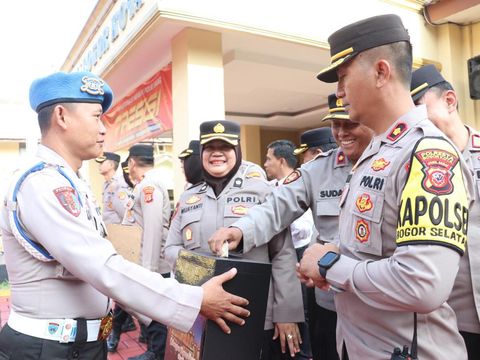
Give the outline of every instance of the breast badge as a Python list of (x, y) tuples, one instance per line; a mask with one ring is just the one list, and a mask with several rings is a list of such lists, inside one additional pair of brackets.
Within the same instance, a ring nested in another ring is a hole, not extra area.
[(356, 201), (356, 205), (358, 210), (363, 213), (364, 212), (371, 210), (373, 207), (373, 202), (372, 202), (369, 194), (365, 193), (364, 193), (358, 197)]
[(383, 158), (381, 158), (373, 161), (371, 168), (375, 171), (380, 171), (385, 169), (390, 163), (391, 162)]
[(364, 243), (368, 241), (370, 234), (369, 224), (364, 220), (362, 219), (357, 221), (356, 226), (356, 238), (359, 242)]
[(237, 206), (232, 206), (231, 210), (233, 214), (238, 215), (242, 215), (240, 216), (246, 215), (248, 211), (248, 207), (247, 207), (243, 205), (235, 205)]

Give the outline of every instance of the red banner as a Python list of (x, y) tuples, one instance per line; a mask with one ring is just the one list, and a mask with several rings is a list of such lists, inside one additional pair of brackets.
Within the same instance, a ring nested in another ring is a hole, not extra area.
[(130, 93), (106, 113), (102, 116), (107, 130), (105, 145), (105, 149), (112, 151), (128, 147), (145, 139), (153, 138), (166, 131), (172, 129), (172, 81), (171, 64), (169, 64), (144, 83), (139, 86)]

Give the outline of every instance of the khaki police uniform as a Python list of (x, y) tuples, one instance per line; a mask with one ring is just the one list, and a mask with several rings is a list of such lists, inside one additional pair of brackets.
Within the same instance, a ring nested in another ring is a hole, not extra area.
[[(101, 217), (92, 201), (93, 196), (89, 187), (68, 165), (66, 161), (49, 148), (40, 144), (36, 160), (47, 164), (43, 169), (32, 173), (25, 178), (17, 192), (17, 202), (11, 201), (18, 178), (25, 173), (21, 171), (8, 191), (1, 213), (0, 224), (2, 229), (6, 264), (9, 274), (11, 294), (11, 318), (10, 327), (22, 333), (42, 338), (58, 340), (63, 339), (62, 328), (66, 319), (100, 319), (106, 316), (110, 309), (110, 296), (119, 302), (124, 308), (142, 318), (148, 317), (186, 331), (190, 328), (198, 314), (202, 299), (202, 290), (153, 274), (142, 267), (126, 261), (118, 255), (109, 241), (105, 239), (105, 228)], [(26, 236), (33, 241), (27, 242), (14, 224), (14, 211)], [(97, 338), (98, 326), (94, 330), (93, 326), (87, 337)]]
[[(243, 160), (239, 169), (218, 197), (214, 193), (213, 189), (204, 182), (187, 189), (181, 196), (172, 221), (165, 251), (166, 260), (173, 266), (176, 260), (179, 250), (185, 248), (189, 250), (201, 249), (208, 250), (208, 239), (219, 227), (228, 226), (254, 209), (254, 206), (264, 202), (273, 189), (264, 179), (260, 168), (256, 165)], [(269, 245), (264, 245), (246, 252), (243, 257), (250, 259), (265, 262), (272, 262), (272, 279), (265, 323), (265, 329), (273, 329), (273, 323), (282, 322), (304, 322), (300, 283), (296, 277), (295, 272), (296, 254), (291, 241), (289, 232), (285, 231), (278, 235), (265, 235), (264, 231), (259, 231), (260, 237), (266, 237), (273, 238)]]
[(480, 133), (469, 126), (468, 128), (470, 135), (468, 143), (462, 154), (469, 169), (473, 172), (474, 184), (474, 200), (470, 207), (468, 229), (468, 240), (464, 255), (461, 260), (457, 277), (451, 294), (448, 302), (456, 313), (459, 330), (480, 335), (480, 242), (477, 238), (480, 231), (480, 137)]
[(133, 190), (133, 203), (132, 210), (135, 221), (143, 230), (142, 234), (141, 257), (141, 263), (146, 269), (164, 274), (169, 273), (171, 269), (168, 263), (164, 259), (163, 253), (168, 232), (168, 228), (171, 211), (168, 193), (161, 180), (161, 172), (157, 169), (152, 169), (146, 172), (142, 180), (137, 184)]
[(456, 327), (455, 315), (444, 300), (448, 297), (466, 242), (466, 224), (468, 216), (468, 193), (465, 188), (471, 189), (469, 177), (455, 148), (427, 118), (425, 106), (414, 109), (400, 118), (387, 132), (374, 138), (357, 163), (342, 195), (341, 205), (339, 247), (342, 255), (339, 260), (327, 273), (327, 281), (341, 291), (334, 297), (338, 315), (337, 331), (338, 351), (345, 342), (350, 359), (387, 358), (394, 347), (411, 344), (414, 329), (413, 312), (418, 311), (418, 358), (423, 359), (466, 359), (464, 343)]

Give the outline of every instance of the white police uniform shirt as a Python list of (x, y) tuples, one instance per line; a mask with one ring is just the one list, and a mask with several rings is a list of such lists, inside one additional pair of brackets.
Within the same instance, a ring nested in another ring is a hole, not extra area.
[(116, 174), (109, 180), (104, 182), (102, 198), (103, 196), (103, 201), (102, 218), (105, 224), (120, 224), (123, 218), (126, 204), (128, 200), (129, 188), (122, 175)]
[(342, 192), (339, 234), (340, 259), (327, 271), (327, 281), (342, 292), (334, 294), (337, 313), (337, 346), (340, 353), (344, 342), (350, 359), (388, 359), (394, 348), (411, 344), (414, 330), (414, 312), (418, 312), (418, 359), (452, 359), (461, 360), (467, 358), (464, 342), (457, 329), (455, 314), (446, 301), (451, 291), (458, 269), (461, 254), (465, 247), (469, 200), (468, 196), (473, 190), (470, 175), (456, 149), (428, 119), (425, 106), (419, 106), (399, 118), (388, 131), (374, 138), (353, 169), (351, 178)]
[(448, 302), (455, 312), (459, 330), (477, 334), (480, 334), (480, 229), (480, 133), (472, 128), (467, 126), (469, 133), (469, 141), (462, 154), (470, 170), (472, 171), (475, 184), (474, 189), (474, 201), (471, 203), (470, 208), (468, 227), (468, 238), (467, 247), (464, 255), (461, 260), (457, 278)]
[(164, 259), (164, 248), (168, 232), (171, 210), (168, 193), (162, 181), (162, 173), (157, 169), (151, 169), (145, 173), (143, 179), (134, 187), (132, 195), (134, 199), (132, 209), (135, 222), (143, 229), (140, 260), (142, 266), (148, 269), (162, 274), (169, 273), (171, 269), (169, 265)]
[[(141, 317), (147, 317), (185, 331), (190, 328), (198, 314), (202, 299), (203, 289), (181, 284), (172, 279), (166, 279), (124, 259), (118, 255), (110, 242), (104, 238), (104, 228), (102, 220), (91, 200), (92, 195), (88, 185), (73, 171), (63, 158), (47, 147), (40, 144), (36, 161), (51, 164), (43, 170), (30, 174), (23, 182), (18, 192), (16, 208), (10, 199), (21, 172), (13, 181), (1, 212), (0, 225), (2, 229), (6, 264), (10, 282), (12, 310), (24, 316), (43, 319), (76, 318), (97, 319), (106, 315), (110, 307), (110, 296), (127, 310)], [(22, 226), (31, 239), (46, 249), (55, 260), (43, 261), (33, 256), (14, 235), (9, 217), (11, 209), (16, 209)], [(59, 173), (55, 166), (59, 166), (72, 183)]]
[[(166, 258), (173, 267), (177, 258), (179, 250), (184, 248), (190, 250), (209, 250), (208, 239), (219, 226), (228, 226), (237, 219), (248, 213), (258, 204), (266, 200), (273, 189), (264, 178), (263, 174), (258, 165), (243, 160), (241, 165), (236, 173), (220, 194), (216, 196), (212, 188), (203, 182), (193, 186), (181, 195), (172, 221), (165, 251)], [(295, 274), (296, 255), (288, 231), (273, 237), (269, 244), (252, 250), (242, 256), (252, 260), (272, 263), (272, 276), (264, 328), (267, 330), (273, 328), (273, 323), (282, 322), (288, 323), (304, 321), (303, 303), (300, 283)]]

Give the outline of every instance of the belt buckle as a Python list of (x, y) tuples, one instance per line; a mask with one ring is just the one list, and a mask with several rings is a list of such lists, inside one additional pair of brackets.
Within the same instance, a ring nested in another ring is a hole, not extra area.
[(101, 319), (101, 321), (98, 335), (97, 340), (105, 341), (108, 337), (112, 330), (113, 322), (113, 316), (111, 310), (110, 313)]

